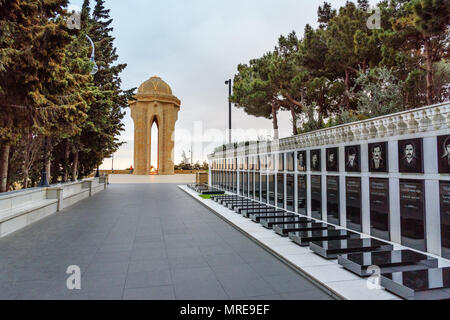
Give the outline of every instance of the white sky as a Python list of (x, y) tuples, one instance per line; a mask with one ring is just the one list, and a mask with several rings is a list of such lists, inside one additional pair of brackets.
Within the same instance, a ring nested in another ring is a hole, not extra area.
[[(174, 94), (181, 100), (182, 104), (176, 127), (175, 163), (179, 163), (183, 149), (189, 156), (189, 150), (193, 144), (193, 160), (202, 162), (215, 146), (220, 145), (220, 141), (193, 143), (185, 138), (194, 132), (207, 138), (221, 134), (226, 137), (224, 130), (228, 128), (228, 89), (224, 81), (235, 76), (238, 63), (246, 63), (251, 59), (262, 56), (266, 52), (272, 50), (281, 34), (286, 35), (294, 29), (301, 37), (306, 23), (316, 26), (318, 6), (322, 4), (323, 0), (193, 0), (186, 1), (176, 0), (157, 1), (151, 0), (107, 0), (104, 5), (111, 10), (113, 21), (115, 44), (120, 57), (119, 62), (129, 64), (121, 76), (124, 89), (138, 86), (153, 75), (159, 76), (171, 86)], [(126, 130), (122, 134), (119, 140), (127, 142), (114, 156), (114, 168), (119, 169), (129, 167), (133, 162), (133, 122), (128, 111), (124, 121)], [(271, 120), (249, 116), (239, 109), (234, 108), (232, 113), (234, 129), (249, 130), (262, 130), (257, 133), (261, 137), (271, 133), (272, 124)], [(290, 136), (291, 130), (290, 113), (282, 112), (279, 116), (280, 137)], [(71, 0), (71, 7), (79, 10), (83, 0)], [(336, 8), (345, 4), (345, 0), (328, 1)], [(111, 168), (111, 159), (105, 159), (102, 168)], [(91, 0), (91, 8), (95, 7), (95, 1)]]

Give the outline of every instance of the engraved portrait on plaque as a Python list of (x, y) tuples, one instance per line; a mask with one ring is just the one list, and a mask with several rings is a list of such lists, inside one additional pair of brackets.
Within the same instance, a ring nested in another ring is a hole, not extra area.
[(306, 170), (306, 151), (299, 151), (297, 154), (297, 170), (300, 172), (305, 172)]
[(439, 173), (450, 173), (450, 135), (443, 135), (445, 136), (440, 136), (436, 139), (438, 139), (438, 146), (437, 144), (438, 152), (438, 158), (439, 164), (438, 162)]
[(339, 165), (338, 152), (338, 148), (328, 148), (330, 149), (326, 149), (326, 167), (327, 171), (335, 171), (333, 172), (339, 171)]
[(360, 146), (358, 145), (356, 146), (347, 146), (345, 149), (345, 168), (347, 172), (360, 172)]
[(311, 150), (310, 153), (310, 161), (311, 171), (316, 171), (320, 172), (321, 170), (321, 150), (319, 149), (317, 150)]
[(422, 139), (411, 139), (409, 140), (401, 140), (398, 142), (399, 166), (399, 172), (406, 173), (424, 173), (423, 168)]
[(379, 143), (372, 143), (368, 145), (369, 149), (369, 172), (388, 172), (388, 155), (387, 142), (381, 142)]

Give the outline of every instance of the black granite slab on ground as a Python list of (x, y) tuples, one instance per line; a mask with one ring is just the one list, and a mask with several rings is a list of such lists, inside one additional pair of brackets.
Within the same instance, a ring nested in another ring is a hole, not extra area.
[(242, 207), (238, 207), (234, 209), (235, 212), (240, 214), (243, 210), (260, 209), (268, 208), (267, 207), (267, 205), (263, 204), (253, 204), (251, 205), (250, 205)]
[(268, 218), (260, 219), (260, 222), (262, 226), (268, 229), (272, 229), (275, 226), (284, 226), (289, 225), (293, 226), (305, 224), (311, 222), (310, 218), (305, 217), (301, 217), (297, 215), (298, 216), (296, 216), (292, 218)]
[(253, 204), (254, 204), (254, 201), (248, 200), (250, 201), (236, 202), (232, 202), (224, 204), (228, 209), (233, 210), (237, 207), (241, 207), (246, 206)]
[(450, 267), (445, 268), (437, 268), (425, 270), (420, 270), (390, 273), (381, 275), (380, 281), (382, 286), (387, 290), (405, 299), (412, 300), (446, 300), (450, 299)]
[(369, 267), (377, 266), (382, 274), (385, 273), (399, 272), (417, 270), (422, 270), (432, 268), (438, 268), (438, 260), (423, 254), (410, 250), (397, 250), (393, 251), (381, 251), (346, 254), (338, 256), (338, 264), (362, 277), (369, 276), (373, 274), (372, 270), (367, 271)]
[[(297, 230), (288, 232), (289, 238), (295, 243), (301, 246), (309, 246), (310, 242), (315, 241), (327, 241), (331, 240), (354, 239), (360, 239), (360, 234), (348, 230), (342, 229), (336, 230), (334, 226), (328, 225), (328, 229), (323, 229), (317, 230), (317, 228), (313, 228), (301, 230)], [(287, 232), (284, 230), (280, 230), (280, 232)], [(326, 224), (321, 224), (326, 227)], [(284, 236), (284, 234), (278, 233)]]
[(294, 214), (290, 214), (286, 212), (282, 212), (284, 213), (275, 213), (260, 214), (256, 215), (256, 214), (252, 216), (251, 220), (257, 223), (259, 223), (261, 219), (276, 218), (292, 218), (297, 216)]
[(270, 208), (264, 209), (258, 208), (260, 209), (255, 209), (241, 210), (241, 213), (243, 217), (249, 218), (251, 219), (253, 215), (264, 214), (271, 213), (275, 214), (284, 213), (287, 211), (283, 210), (277, 209), (273, 207), (268, 207)]
[(314, 230), (320, 231), (321, 230), (333, 230), (336, 228), (333, 226), (325, 223), (315, 222), (313, 221), (315, 220), (309, 220), (308, 223), (296, 224), (277, 225), (273, 229), (276, 233), (284, 237), (288, 236), (290, 232), (296, 232)]
[(193, 190), (203, 195), (214, 195), (225, 194), (225, 192), (221, 190), (211, 186), (204, 184), (188, 184), (188, 187)]
[(327, 259), (336, 259), (338, 255), (342, 254), (358, 252), (377, 251), (393, 251), (393, 246), (385, 242), (370, 238), (365, 238), (363, 239), (347, 239), (341, 240), (319, 241), (312, 241), (310, 244), (310, 249), (315, 253)]

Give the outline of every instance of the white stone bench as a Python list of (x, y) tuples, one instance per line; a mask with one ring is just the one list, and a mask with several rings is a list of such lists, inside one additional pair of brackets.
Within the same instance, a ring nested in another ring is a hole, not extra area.
[(37, 188), (26, 190), (7, 193), (0, 196), (0, 238), (25, 227), (39, 220), (68, 207), (105, 189), (107, 185), (107, 177), (101, 177), (99, 178), (93, 178), (75, 182), (57, 185), (47, 188)]

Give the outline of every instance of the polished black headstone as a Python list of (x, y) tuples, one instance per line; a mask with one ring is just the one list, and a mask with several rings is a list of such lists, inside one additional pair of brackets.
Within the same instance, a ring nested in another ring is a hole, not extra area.
[(392, 250), (393, 246), (385, 242), (384, 242), (370, 238), (363, 239), (348, 239), (342, 240), (320, 241), (314, 241), (310, 243), (310, 249), (317, 254), (327, 259), (336, 259), (338, 255), (343, 254), (357, 252), (375, 251), (384, 250)]
[(311, 221), (309, 218), (296, 216), (295, 217), (285, 218), (268, 218), (260, 219), (260, 222), (262, 226), (266, 228), (271, 229), (276, 225), (281, 226), (285, 226), (289, 227), (290, 226), (295, 227), (293, 226), (299, 225), (303, 223), (307, 223)]
[(438, 260), (423, 254), (409, 250), (399, 250), (395, 251), (387, 251), (355, 253), (340, 255), (338, 258), (338, 264), (362, 277), (373, 275), (373, 270), (369, 269), (376, 265), (381, 273), (387, 273), (417, 270), (421, 270), (438, 267)]
[(321, 180), (321, 176), (312, 175), (311, 178), (311, 213), (312, 217), (318, 219), (322, 220), (322, 199)]
[(291, 233), (295, 233), (299, 232), (315, 230), (319, 231), (324, 230), (333, 230), (336, 228), (333, 226), (325, 223), (321, 223), (313, 222), (311, 220), (308, 222), (296, 224), (279, 225), (273, 226), (273, 230), (278, 234), (284, 237), (286, 237)]
[(389, 179), (379, 178), (371, 178), (369, 183), (370, 211), (370, 219), (371, 235), (385, 240), (390, 240), (390, 223), (389, 219), (390, 215), (389, 192)]
[(347, 224), (347, 228), (355, 231), (362, 232), (362, 221), (361, 198), (361, 177), (346, 177), (346, 206)]
[(348, 172), (360, 172), (361, 170), (361, 159), (360, 155), (361, 155), (360, 149), (361, 149), (360, 145), (355, 145), (357, 146), (349, 146), (345, 147), (345, 170)]
[(424, 180), (400, 180), (400, 216), (402, 245), (403, 245), (422, 251), (426, 251), (425, 207), (425, 195)]
[(328, 222), (332, 223), (336, 225), (340, 225), (340, 209), (339, 202), (340, 204), (339, 183), (339, 176), (326, 176), (327, 185), (326, 183), (327, 195), (327, 214)]
[(381, 285), (387, 290), (405, 299), (412, 300), (446, 300), (450, 299), (450, 268), (438, 268), (432, 269), (390, 273), (381, 275)]
[(327, 148), (326, 151), (326, 167), (327, 171), (331, 172), (335, 172), (339, 171), (339, 148)]
[(321, 150), (319, 149), (315, 150), (311, 150), (310, 153), (310, 170), (319, 172), (322, 171), (321, 168)]
[(297, 178), (297, 209), (299, 214), (307, 215), (307, 176), (305, 175), (298, 175)]
[(317, 230), (293, 231), (289, 232), (289, 237), (292, 241), (301, 246), (309, 246), (310, 242), (315, 241), (324, 241), (337, 240), (348, 239), (353, 238), (351, 239), (356, 239), (361, 238), (359, 234), (348, 230), (342, 229), (335, 230), (333, 226), (333, 229)]

